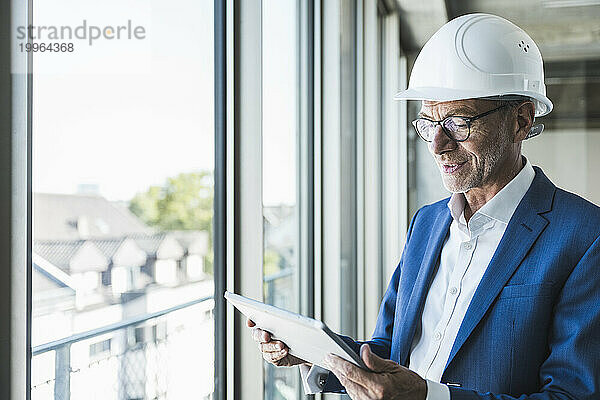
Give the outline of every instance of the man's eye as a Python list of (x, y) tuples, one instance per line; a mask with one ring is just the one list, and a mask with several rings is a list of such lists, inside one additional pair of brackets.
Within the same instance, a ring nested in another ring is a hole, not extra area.
[(467, 128), (466, 122), (461, 118), (455, 117), (451, 118), (449, 118), (444, 121), (444, 127), (449, 130), (452, 131), (456, 131)]
[(427, 120), (423, 119), (419, 119), (417, 122), (417, 126), (420, 131), (425, 131), (431, 128), (434, 124), (431, 122)]

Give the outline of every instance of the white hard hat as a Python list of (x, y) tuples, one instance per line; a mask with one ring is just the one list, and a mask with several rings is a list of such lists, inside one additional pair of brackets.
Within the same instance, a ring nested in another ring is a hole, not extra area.
[(552, 110), (553, 104), (546, 96), (542, 55), (537, 46), (527, 33), (506, 19), (493, 15), (481, 13), (462, 15), (450, 21), (434, 34), (423, 47), (414, 64), (411, 74), (408, 89), (398, 93), (393, 99), (448, 101), (475, 98), (480, 98), (516, 95), (530, 98), (535, 103), (535, 117), (547, 115)]

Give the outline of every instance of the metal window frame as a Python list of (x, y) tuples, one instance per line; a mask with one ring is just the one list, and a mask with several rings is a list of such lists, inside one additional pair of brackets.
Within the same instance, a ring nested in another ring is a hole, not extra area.
[[(365, 0), (350, 1), (338, 0), (324, 3), (322, 10), (322, 58), (320, 66), (322, 74), (322, 125), (319, 132), (322, 136), (322, 147), (317, 158), (321, 160), (322, 198), (314, 212), (322, 214), (322, 243), (315, 248), (321, 251), (321, 279), (328, 284), (320, 287), (323, 320), (335, 330), (361, 339), (370, 337), (375, 325), (382, 295), (401, 255), (407, 225), (407, 174), (406, 105), (393, 100), (393, 95), (406, 84), (406, 65), (400, 47), (398, 9), (382, 7), (380, 2)], [(345, 146), (344, 137), (350, 132), (354, 133), (355, 149)], [(352, 265), (339, 265), (350, 256), (355, 257)], [(354, 43), (356, 53), (348, 55), (348, 43)], [(353, 230), (342, 223), (353, 219), (355, 223)], [(348, 246), (352, 246), (356, 253), (348, 254)], [(347, 13), (348, 8), (355, 8), (353, 15)], [(355, 232), (355, 237), (347, 233), (349, 229)], [(353, 312), (343, 312), (344, 305)], [(355, 202), (347, 201), (355, 194)], [(349, 281), (340, 286), (339, 281)]]
[(323, 100), (322, 95), (322, 50), (323, 46), (322, 19), (323, 4), (321, 0), (314, 0), (312, 21), (313, 25), (313, 64), (308, 66), (313, 72), (312, 88), (313, 92), (313, 142), (314, 146), (313, 153), (313, 180), (312, 184), (314, 204), (312, 219), (314, 223), (313, 232), (314, 252), (312, 257), (314, 264), (314, 294), (313, 299), (314, 317), (323, 321), (323, 214), (322, 210), (323, 198), (322, 151), (323, 144), (322, 129), (323, 122), (322, 117)]
[(383, 128), (382, 150), (383, 154), (382, 177), (384, 192), (382, 207), (384, 214), (381, 218), (386, 222), (383, 227), (383, 254), (382, 295), (401, 257), (409, 222), (408, 199), (408, 129), (407, 102), (393, 100), (393, 96), (399, 91), (407, 87), (408, 77), (406, 57), (401, 48), (400, 35), (400, 17), (397, 10), (381, 18), (382, 86), (382, 98), (381, 117)]
[[(311, 122), (313, 114), (312, 105), (313, 101), (311, 84), (314, 74), (308, 67), (312, 62), (312, 28), (309, 23), (314, 2), (310, 0), (291, 0), (289, 7), (294, 10), (294, 42), (289, 43), (295, 47), (294, 83), (296, 88), (295, 99), (295, 136), (294, 141), (295, 171), (294, 242), (294, 268), (287, 268), (271, 275), (264, 276), (263, 281), (266, 285), (268, 296), (264, 301), (273, 305), (274, 293), (271, 285), (281, 278), (290, 277), (293, 281), (292, 289), (295, 293), (291, 311), (311, 316), (314, 312), (314, 260), (311, 256), (314, 250), (313, 231), (314, 222), (311, 217), (314, 209), (313, 191), (310, 185), (314, 176), (314, 169), (312, 164), (313, 132)], [(294, 369), (286, 373), (292, 380), (298, 399), (304, 395), (298, 371)], [(263, 380), (265, 389), (264, 395), (268, 396), (267, 391), (276, 369), (265, 364)], [(262, 0), (263, 24), (272, 23), (265, 20), (264, 13), (269, 6), (277, 2)], [(263, 66), (271, 61), (263, 57)], [(267, 117), (268, 109), (262, 116), (263, 120)], [(267, 41), (264, 28), (262, 38)], [(263, 249), (267, 245), (263, 238)]]
[[(228, 72), (232, 72), (228, 79), (228, 92), (231, 96), (227, 111), (228, 170), (227, 175), (228, 186), (231, 190), (228, 194), (228, 227), (231, 231), (228, 236), (227, 289), (257, 299), (262, 299), (263, 272), (262, 171), (262, 34), (261, 29), (262, 5), (260, 0), (237, 0), (228, 5), (228, 20), (232, 24), (227, 33), (231, 36), (228, 42)], [(246, 328), (245, 319), (228, 305), (228, 321), (227, 328), (229, 377), (227, 399), (257, 398), (263, 398), (263, 377), (262, 358)]]
[[(300, 85), (298, 150), (299, 260), (301, 312), (323, 320), (336, 331), (367, 337), (375, 323), (380, 297), (399, 258), (407, 222), (407, 168), (405, 105), (391, 101), (392, 94), (406, 83), (406, 63), (400, 51), (398, 14), (394, 12), (381, 13), (381, 8), (365, 0), (334, 0), (330, 1), (300, 0), (299, 49)], [(223, 143), (217, 146), (225, 153), (221, 162), (225, 177), (223, 221), (226, 230), (219, 235), (225, 246), (219, 250), (226, 270), (224, 287), (257, 298), (262, 296), (262, 261), (262, 227), (257, 218), (261, 216), (261, 92), (261, 2), (236, 0), (224, 6), (226, 27), (222, 29), (226, 51), (219, 72), (225, 76), (219, 85), (226, 99), (221, 99)], [(263, 372), (262, 363), (241, 319), (233, 315), (231, 307), (224, 307), (222, 335), (227, 336), (215, 361), (228, 376), (222, 380), (227, 399), (258, 398), (263, 396)], [(342, 257), (353, 244), (355, 261), (352, 272), (355, 288), (341, 288)], [(351, 187), (342, 188), (343, 154), (348, 153), (355, 168), (350, 178)], [(355, 239), (342, 232), (342, 211), (344, 207), (355, 218)], [(352, 299), (358, 311), (355, 321), (342, 325), (342, 305)], [(342, 71), (342, 39), (359, 46), (350, 57), (349, 69)], [(353, 148), (343, 147), (342, 136), (344, 130), (353, 132)], [(349, 209), (342, 199), (352, 190), (357, 197)], [(343, 102), (342, 85), (351, 85), (352, 98)], [(342, 115), (356, 114), (348, 129), (342, 122)], [(344, 17), (343, 10), (348, 1), (354, 10)], [(345, 38), (340, 38), (343, 18), (346, 25)], [(379, 194), (372, 196), (365, 194), (373, 186)], [(375, 138), (367, 136), (373, 126), (378, 133)], [(344, 83), (342, 74), (356, 77)], [(374, 259), (377, 273), (370, 274)], [(355, 24), (353, 29), (347, 30), (348, 22)], [(343, 291), (348, 299), (342, 300)]]
[(258, 299), (262, 299), (262, 220), (261, 123), (261, 0), (238, 0), (230, 2), (215, 0), (215, 213), (214, 217), (215, 235), (215, 399), (262, 398), (262, 360), (245, 328), (245, 320), (221, 297), (226, 289)]
[(227, 178), (227, 106), (228, 102), (227, 83), (228, 76), (227, 63), (227, 11), (225, 2), (220, 0), (214, 0), (214, 56), (215, 64), (214, 73), (215, 153), (214, 180), (214, 212), (213, 216), (214, 238), (214, 265), (213, 272), (215, 289), (214, 302), (214, 321), (215, 325), (214, 332), (215, 353), (214, 362), (214, 399), (219, 400), (225, 400), (227, 396), (228, 371), (227, 364), (228, 345), (227, 336), (227, 304), (222, 295), (226, 288), (227, 278), (227, 238), (228, 230), (227, 199), (228, 195)]
[(14, 33), (17, 26), (27, 26), (31, 21), (31, 1), (27, 2), (12, 0), (0, 4), (0, 51), (0, 129), (3, 133), (0, 137), (0, 158), (2, 165), (0, 169), (0, 222), (4, 228), (0, 236), (0, 316), (4, 322), (0, 326), (0, 358), (6, 362), (0, 373), (0, 398), (30, 399), (31, 365), (31, 267), (31, 215), (31, 73), (31, 54), (19, 52), (18, 41)]
[(357, 210), (359, 223), (357, 248), (359, 252), (357, 267), (358, 339), (369, 338), (375, 327), (381, 299), (390, 277), (400, 258), (407, 225), (406, 216), (407, 162), (405, 117), (401, 115), (407, 105), (393, 100), (393, 96), (405, 83), (402, 57), (399, 39), (399, 17), (397, 8), (387, 6), (383, 0), (376, 1), (362, 0), (358, 6), (357, 21), (359, 33), (357, 43), (359, 51), (357, 59), (358, 70), (357, 111), (357, 141), (358, 145), (357, 162), (359, 167), (357, 190), (360, 201)]
[[(298, 78), (299, 92), (298, 111), (297, 166), (297, 201), (298, 241), (297, 246), (299, 250), (298, 261), (300, 313), (310, 317), (315, 317), (315, 289), (316, 285), (315, 264), (315, 228), (317, 224), (315, 220), (315, 151), (316, 147), (315, 138), (315, 11), (315, 0), (298, 0), (298, 52), (299, 70)], [(301, 399), (304, 395), (302, 385), (298, 385), (297, 392), (297, 397)], [(313, 394), (308, 396), (310, 398), (314, 398)]]
[[(215, 101), (216, 128), (215, 205), (215, 277), (216, 291), (215, 300), (216, 312), (215, 397), (221, 399), (263, 398), (263, 375), (262, 360), (245, 326), (245, 320), (219, 297), (225, 289), (262, 300), (263, 267), (262, 262), (262, 115), (261, 111), (262, 89), (261, 28), (262, 4), (260, 0), (225, 2), (215, 0)], [(315, 165), (313, 149), (315, 145), (314, 130), (314, 21), (315, 5), (313, 0), (303, 0), (298, 3), (301, 18), (299, 26), (300, 85), (298, 155), (298, 185), (300, 248), (299, 259), (301, 311), (307, 315), (315, 315), (314, 263), (315, 195), (312, 189)]]
[(340, 172), (338, 176), (340, 180), (340, 250), (341, 254), (340, 265), (341, 294), (340, 313), (342, 317), (340, 323), (341, 333), (357, 337), (358, 321), (361, 313), (359, 305), (358, 277), (358, 257), (360, 246), (358, 239), (359, 220), (358, 215), (358, 208), (360, 200), (360, 183), (358, 178), (361, 166), (359, 156), (361, 149), (361, 145), (357, 140), (360, 136), (360, 125), (362, 121), (362, 82), (360, 58), (362, 54), (361, 43), (361, 36), (362, 8), (358, 8), (358, 0), (340, 0), (340, 93), (340, 118), (338, 122), (340, 126)]
[[(0, 153), (4, 166), (1, 170), (0, 202), (3, 206), (0, 212), (0, 220), (5, 228), (0, 236), (2, 264), (7, 266), (0, 271), (0, 314), (7, 323), (0, 325), (0, 359), (9, 360), (0, 374), (0, 398), (29, 399), (31, 395), (31, 248), (32, 228), (31, 191), (32, 63), (31, 55), (17, 53), (17, 42), (13, 35), (14, 27), (32, 25), (32, 1), (24, 2), (14, 0), (0, 4), (1, 36), (11, 39), (0, 41), (0, 106), (0, 126), (3, 132)], [(228, 259), (226, 246), (229, 230), (225, 229), (228, 223), (226, 201), (228, 195), (226, 177), (228, 164), (226, 126), (230, 124), (226, 110), (230, 108), (227, 94), (229, 90), (228, 78), (231, 74), (225, 56), (227, 29), (230, 25), (231, 9), (226, 10), (224, 1), (215, 0), (215, 137), (216, 141), (215, 164), (215, 282), (216, 286), (215, 339), (215, 396), (224, 400), (227, 390), (228, 368), (226, 326), (228, 319), (223, 299), (219, 294), (223, 291), (227, 277), (225, 265)]]
[(300, 63), (299, 78), (300, 97), (298, 107), (298, 176), (297, 199), (299, 206), (299, 241), (300, 305), (300, 313), (313, 318), (315, 314), (315, 217), (315, 94), (315, 30), (315, 0), (302, 0), (298, 2), (299, 10), (298, 39), (299, 37), (298, 58)]
[[(244, 288), (261, 288), (262, 284), (246, 285), (243, 278), (248, 272), (242, 272), (239, 250), (243, 239), (249, 235), (250, 229), (240, 233), (240, 219), (244, 214), (244, 199), (239, 196), (245, 186), (239, 182), (245, 144), (241, 139), (239, 123), (235, 124), (234, 113), (250, 115), (249, 104), (238, 102), (246, 90), (241, 88), (252, 79), (240, 80), (240, 69), (233, 64), (235, 55), (242, 60), (244, 55), (252, 52), (242, 52), (245, 28), (253, 29), (250, 25), (240, 24), (256, 4), (247, 1), (225, 2), (215, 0), (215, 269), (215, 398), (240, 398), (242, 392), (247, 395), (248, 380), (235, 368), (246, 347), (234, 339), (243, 328), (243, 321), (234, 318), (221, 296), (225, 288), (246, 292)], [(4, 264), (11, 267), (2, 270), (3, 316), (11, 322), (0, 329), (1, 346), (0, 351), (10, 363), (0, 376), (3, 397), (30, 398), (31, 320), (31, 269), (25, 267), (31, 264), (31, 74), (10, 74), (15, 56), (11, 51), (12, 42), (4, 41), (0, 44), (0, 62), (3, 66), (0, 78), (4, 118), (1, 118), (5, 143), (1, 150), (6, 164), (2, 171), (4, 176), (1, 194), (4, 206), (0, 218), (8, 228), (2, 236)], [(303, 137), (309, 150), (303, 157), (307, 167), (302, 185), (309, 188), (320, 165), (310, 148), (321, 138), (315, 137), (314, 128), (320, 126), (318, 119), (320, 108), (314, 101), (316, 93), (321, 94), (317, 78), (321, 73), (312, 61), (320, 61), (314, 41), (314, 21), (320, 20), (320, 12), (315, 10), (314, 1), (307, 2), (307, 65), (303, 68), (306, 75), (305, 87), (306, 133)], [(320, 192), (308, 190), (303, 220), (307, 228), (305, 259), (307, 301), (302, 310), (310, 315), (315, 314), (315, 300), (320, 303), (320, 296), (311, 295), (320, 284), (320, 278), (311, 279), (318, 255), (311, 257), (316, 244), (313, 232), (321, 227), (318, 219), (312, 218), (314, 206), (320, 199)], [(4, 19), (5, 37), (12, 37), (12, 24), (21, 21), (31, 23), (31, 4), (15, 1), (0, 5)], [(26, 64), (31, 72), (31, 59), (19, 61)], [(249, 365), (257, 365), (251, 359)]]
[(369, 338), (374, 328), (380, 303), (383, 235), (382, 202), (384, 188), (382, 184), (382, 128), (383, 124), (381, 120), (382, 92), (381, 85), (382, 81), (381, 64), (380, 20), (377, 2), (364, 0), (360, 4), (363, 10), (362, 33), (362, 54), (363, 76), (362, 80), (363, 90), (363, 122), (360, 137), (363, 149), (360, 160), (364, 166), (362, 175), (363, 187), (359, 189), (364, 200), (360, 216), (363, 221), (364, 232), (358, 248), (363, 248), (363, 257), (359, 259), (359, 269), (362, 273), (359, 287), (361, 320), (359, 322), (359, 338), (364, 339)]
[(339, 179), (341, 172), (341, 158), (340, 95), (341, 85), (340, 60), (340, 25), (341, 7), (340, 0), (328, 0), (322, 2), (322, 6), (319, 23), (321, 27), (320, 72), (321, 95), (320, 123), (320, 132), (321, 139), (319, 156), (320, 188), (320, 199), (319, 208), (321, 220), (320, 261), (321, 280), (320, 285), (320, 317), (333, 331), (341, 332), (341, 287), (340, 283), (341, 241), (340, 223), (341, 219), (339, 208), (341, 201), (341, 193)]

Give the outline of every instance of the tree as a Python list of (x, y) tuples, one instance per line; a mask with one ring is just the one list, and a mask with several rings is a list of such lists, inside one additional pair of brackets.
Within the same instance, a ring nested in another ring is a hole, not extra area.
[[(209, 233), (209, 248), (212, 248), (213, 186), (213, 176), (211, 171), (202, 171), (200, 172), (182, 173), (174, 177), (168, 178), (164, 186), (152, 186), (145, 192), (136, 194), (129, 204), (129, 210), (137, 216), (148, 225), (163, 230), (201, 230)], [(206, 266), (207, 272), (212, 271), (212, 251), (206, 257)]]

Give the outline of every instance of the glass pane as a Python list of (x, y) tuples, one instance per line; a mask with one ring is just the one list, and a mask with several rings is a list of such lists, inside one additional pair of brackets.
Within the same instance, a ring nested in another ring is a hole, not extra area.
[[(128, 0), (102, 2), (57, 0), (52, 2), (34, 1), (34, 41), (52, 46), (54, 50), (34, 53), (33, 132), (33, 244), (32, 399), (211, 399), (213, 388), (213, 338), (212, 219), (214, 138), (213, 117), (213, 0), (177, 0), (173, 2)], [(58, 347), (46, 344), (63, 339)], [(84, 338), (75, 335), (88, 332)]]
[[(263, 103), (263, 190), (264, 258), (263, 262), (264, 274), (264, 298), (266, 302), (295, 312), (299, 312), (298, 269), (298, 242), (299, 238), (297, 198), (297, 139), (298, 135), (297, 122), (298, 93), (297, 86), (298, 65), (297, 46), (297, 5), (295, 0), (264, 0), (262, 8), (263, 91), (262, 95)], [(299, 384), (297, 368), (276, 368), (265, 363), (265, 399), (298, 399)]]
[[(600, 149), (600, 115), (598, 106), (600, 99), (600, 76), (600, 61), (581, 59), (577, 60), (545, 62), (547, 92), (554, 105), (554, 110), (547, 116), (539, 120), (546, 125), (542, 134), (524, 143), (523, 152), (535, 165), (539, 165), (555, 185), (575, 193), (596, 204), (600, 204), (600, 184), (597, 173), (600, 169), (600, 160), (598, 156)], [(600, 58), (600, 50), (595, 55)]]

